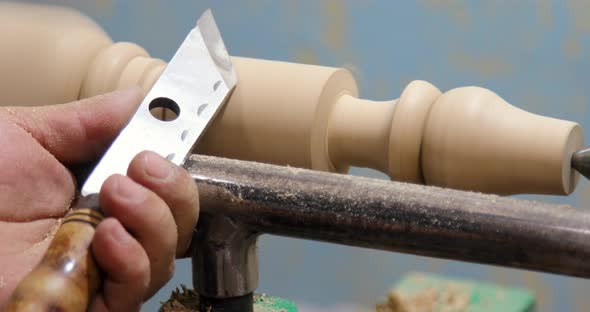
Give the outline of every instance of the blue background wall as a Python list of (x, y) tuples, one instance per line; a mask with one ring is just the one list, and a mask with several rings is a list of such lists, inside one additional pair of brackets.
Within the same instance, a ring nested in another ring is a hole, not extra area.
[[(395, 99), (407, 83), (415, 79), (429, 80), (443, 90), (466, 85), (477, 85), (490, 88), (515, 105), (533, 112), (576, 121), (584, 125), (590, 125), (588, 114), (590, 90), (590, 6), (588, 1), (433, 1), (272, 1), (268, 0), (246, 1), (61, 1), (44, 1), (76, 7), (95, 19), (117, 41), (132, 41), (140, 44), (155, 56), (168, 60), (205, 8), (212, 8), (229, 50), (234, 55), (347, 67), (353, 70), (359, 82), (362, 96), (371, 99)], [(494, 282), (509, 286), (521, 286), (534, 290), (539, 298), (539, 311), (585, 311), (590, 303), (588, 292), (590, 282), (577, 279), (502, 268), (426, 258), (275, 237), (265, 236), (260, 240), (260, 290), (271, 294), (294, 299), (310, 312), (313, 306), (326, 307), (350, 303), (371, 307), (395, 280), (408, 271), (427, 271)], [(145, 311), (154, 311), (174, 286), (180, 283), (191, 284), (189, 261), (179, 261), (178, 272), (168, 286), (146, 305)], [(581, 208), (590, 206), (590, 186), (583, 182), (574, 194), (568, 197), (534, 197), (539, 200), (571, 204)], [(352, 173), (379, 177), (383, 176), (367, 170), (353, 169)]]

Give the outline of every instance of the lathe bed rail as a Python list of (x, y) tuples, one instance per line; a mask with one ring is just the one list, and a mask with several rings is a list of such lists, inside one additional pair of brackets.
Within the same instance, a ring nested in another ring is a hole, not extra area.
[(195, 288), (204, 297), (219, 298), (243, 296), (252, 292), (257, 286), (258, 277), (255, 244), (257, 235), (264, 233), (435, 257), (520, 268), (590, 278), (590, 214), (570, 207), (482, 194), (335, 174), (204, 156), (193, 155), (185, 165), (199, 186), (202, 212), (193, 248), (193, 271)]

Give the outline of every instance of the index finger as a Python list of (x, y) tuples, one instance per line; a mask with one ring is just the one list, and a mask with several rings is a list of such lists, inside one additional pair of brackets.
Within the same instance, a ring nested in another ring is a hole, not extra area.
[(70, 164), (90, 161), (102, 154), (121, 130), (138, 107), (143, 95), (140, 88), (132, 88), (69, 103), (39, 107), (10, 107), (0, 108), (0, 117), (13, 122), (31, 134), (39, 143), (59, 160), (64, 163)]

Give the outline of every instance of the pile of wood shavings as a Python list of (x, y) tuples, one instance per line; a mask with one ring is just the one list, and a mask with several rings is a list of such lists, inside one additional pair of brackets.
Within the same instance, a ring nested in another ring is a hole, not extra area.
[(436, 289), (432, 288), (413, 294), (407, 294), (398, 292), (393, 290), (388, 294), (387, 301), (376, 306), (376, 312), (429, 312), (433, 311), (442, 312), (463, 312), (468, 311), (470, 299), (469, 293), (459, 287), (455, 287), (450, 285), (444, 289)]
[(197, 293), (192, 289), (188, 289), (185, 285), (181, 285), (181, 288), (176, 288), (172, 293), (168, 301), (164, 302), (160, 308), (158, 312), (192, 312), (199, 311), (199, 297)]
[[(185, 285), (181, 285), (181, 288), (176, 288), (172, 293), (169, 299), (161, 305), (159, 312), (199, 312), (199, 296), (194, 290), (188, 289)], [(276, 309), (272, 307), (276, 299), (263, 293), (263, 294), (254, 294), (254, 301), (259, 303), (254, 306), (254, 312), (286, 312), (286, 309)]]

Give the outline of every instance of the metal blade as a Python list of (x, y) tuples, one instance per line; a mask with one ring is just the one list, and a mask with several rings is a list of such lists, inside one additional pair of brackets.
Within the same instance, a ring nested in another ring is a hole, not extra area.
[[(135, 155), (145, 150), (154, 151), (178, 165), (183, 164), (196, 143), (218, 111), (235, 85), (237, 80), (231, 61), (210, 10), (207, 10), (198, 21), (196, 26), (188, 35), (157, 82), (143, 100), (135, 114), (110, 147), (92, 172), (82, 188), (82, 195), (98, 193), (104, 181), (111, 175), (116, 173), (125, 174), (129, 164)], [(159, 107), (167, 108), (177, 113), (177, 118), (171, 121), (161, 121), (150, 114), (150, 109)]]
[(207, 10), (197, 22), (197, 27), (200, 31), (204, 42), (212, 58), (223, 78), (227, 86), (234, 86), (237, 81), (237, 77), (225, 46), (212, 14), (210, 10)]

